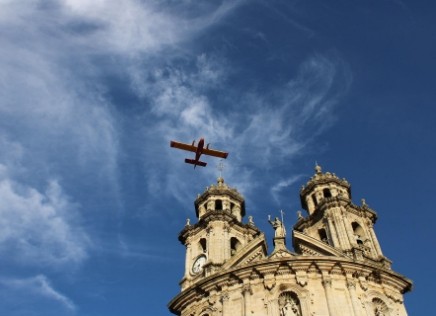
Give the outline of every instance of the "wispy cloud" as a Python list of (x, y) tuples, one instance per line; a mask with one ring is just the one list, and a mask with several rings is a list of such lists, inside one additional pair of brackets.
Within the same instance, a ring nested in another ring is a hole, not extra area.
[(5, 256), (23, 266), (44, 266), (57, 267), (81, 263), (87, 256), (87, 249), (90, 243), (86, 233), (77, 227), (77, 213), (75, 205), (71, 204), (56, 181), (51, 181), (44, 192), (40, 192), (34, 188), (20, 184), (6, 177), (1, 177), (0, 182), (0, 228), (0, 252)]
[[(10, 254), (11, 260), (29, 265), (59, 266), (82, 262), (89, 254), (89, 242), (92, 229), (83, 225), (80, 213), (85, 211), (88, 218), (99, 210), (75, 202), (88, 193), (96, 202), (100, 191), (104, 192), (106, 204), (116, 205), (111, 211), (116, 212), (123, 208), (119, 179), (120, 175), (119, 164), (123, 133), (123, 103), (114, 101), (111, 92), (114, 84), (107, 81), (107, 76), (131, 76), (132, 80), (125, 86), (134, 85), (134, 73), (139, 59), (144, 63), (148, 74), (154, 78), (153, 116), (165, 118), (151, 128), (164, 131), (169, 116), (173, 120), (179, 120), (172, 114), (171, 104), (176, 107), (184, 126), (190, 126), (186, 132), (209, 128), (209, 134), (214, 134), (219, 126), (213, 118), (207, 97), (192, 92), (189, 87), (184, 87), (183, 74), (166, 76), (165, 69), (154, 68), (147, 64), (150, 60), (170, 60), (178, 56), (181, 45), (193, 39), (205, 29), (219, 22), (244, 1), (224, 1), (220, 4), (204, 6), (188, 2), (183, 3), (129, 0), (120, 2), (104, 0), (94, 1), (68, 0), (46, 2), (37, 0), (24, 3), (13, 1), (0, 1), (0, 27), (2, 31), (0, 57), (0, 126), (2, 150), (0, 154), (0, 196), (2, 200), (0, 226), (0, 250), (2, 254)], [(219, 84), (221, 63), (213, 63), (211, 58), (199, 56), (197, 62), (199, 71), (188, 79), (200, 89), (202, 82)], [(80, 191), (81, 187), (93, 188), (94, 192)], [(183, 102), (190, 99), (191, 107), (185, 107)], [(148, 140), (152, 140), (153, 131), (149, 130)], [(141, 99), (141, 92), (136, 88), (137, 97)], [(165, 59), (159, 54), (165, 50)], [(154, 157), (146, 156), (152, 163)], [(222, 126), (220, 135), (226, 131)], [(155, 186), (150, 180), (149, 187)], [(144, 88), (151, 88), (149, 83)]]
[[(66, 311), (74, 312), (77, 308), (73, 301), (55, 289), (51, 284), (48, 278), (44, 275), (38, 275), (33, 277), (20, 279), (4, 278), (0, 278), (0, 285), (5, 289), (9, 291), (9, 297), (6, 297), (6, 294), (2, 293), (3, 298), (14, 302), (17, 299), (16, 294), (18, 297), (27, 296), (36, 296), (37, 299), (41, 297), (60, 304)], [(24, 310), (30, 307), (28, 306), (19, 306), (19, 310)]]
[(286, 179), (283, 179), (276, 184), (271, 188), (271, 193), (273, 197), (277, 204), (280, 204), (280, 200), (279, 195), (283, 190), (288, 188), (292, 185), (294, 184), (302, 178), (302, 175), (296, 175)]
[[(270, 171), (300, 155), (318, 134), (334, 121), (333, 108), (348, 88), (351, 80), (347, 67), (335, 54), (313, 55), (301, 65), (298, 73), (291, 79), (274, 90), (261, 93), (250, 91), (239, 93), (238, 105), (225, 104), (222, 110), (216, 100), (209, 97), (217, 80), (225, 83), (228, 65), (209, 67), (206, 56), (201, 56), (203, 62), (194, 69), (180, 69), (169, 65), (164, 72), (142, 74), (141, 95), (154, 106), (148, 116), (147, 127), (159, 132), (151, 135), (147, 132), (149, 143), (161, 146), (173, 138), (190, 142), (198, 136), (204, 136), (218, 146), (225, 146), (231, 153), (227, 167), (227, 180), (247, 194), (257, 186), (249, 169), (255, 167), (259, 170)], [(185, 153), (172, 152), (156, 162), (158, 167), (148, 170), (153, 188), (158, 188), (182, 200), (188, 198), (188, 189), (184, 183), (184, 169), (174, 163), (177, 158), (178, 162)], [(269, 173), (268, 180), (283, 184), (280, 174)], [(202, 173), (208, 178), (218, 172), (213, 168), (209, 168)], [(159, 176), (154, 173), (163, 168), (167, 171), (165, 176)], [(157, 149), (148, 149), (150, 158), (155, 155)], [(226, 88), (230, 94), (235, 94), (228, 82)], [(203, 67), (208, 67), (208, 75), (203, 77)], [(212, 58), (211, 63), (217, 63)]]

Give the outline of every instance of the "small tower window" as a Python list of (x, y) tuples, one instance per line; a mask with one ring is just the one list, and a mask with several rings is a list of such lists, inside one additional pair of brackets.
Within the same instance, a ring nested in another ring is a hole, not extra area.
[(319, 229), (318, 231), (321, 241), (322, 241), (328, 244), (328, 240), (327, 236), (326, 231), (323, 227), (322, 229)]
[(223, 210), (223, 205), (222, 200), (216, 200), (215, 203), (215, 210)]
[(315, 194), (314, 194), (310, 197), (312, 197), (313, 202), (316, 207), (317, 205), (317, 200)]
[(364, 243), (364, 231), (362, 227), (356, 222), (353, 222), (352, 225), (353, 230), (355, 239), (356, 239), (356, 243), (359, 245), (363, 245)]
[(200, 250), (204, 253), (208, 252), (207, 251), (207, 242), (205, 238), (201, 238), (199, 242)]
[(233, 256), (240, 247), (241, 243), (239, 241), (236, 237), (232, 237), (230, 240), (231, 256)]
[(330, 189), (326, 188), (323, 190), (323, 194), (325, 198), (333, 197), (332, 196)]

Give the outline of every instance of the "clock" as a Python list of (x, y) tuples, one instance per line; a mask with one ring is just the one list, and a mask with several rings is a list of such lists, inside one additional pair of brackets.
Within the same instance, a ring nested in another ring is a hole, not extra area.
[(193, 274), (197, 274), (201, 272), (203, 268), (204, 264), (205, 264), (207, 259), (205, 255), (201, 255), (197, 257), (193, 264), (192, 268), (192, 272)]

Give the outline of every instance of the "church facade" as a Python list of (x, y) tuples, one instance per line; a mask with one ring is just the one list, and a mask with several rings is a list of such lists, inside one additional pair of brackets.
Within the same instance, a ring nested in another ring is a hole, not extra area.
[(314, 175), (300, 191), (301, 207), (307, 212), (305, 216), (300, 213), (292, 231), (293, 252), (287, 249), (286, 242), (286, 229), (279, 218), (268, 219), (275, 232), (273, 250), (269, 255), (264, 233), (256, 227), (251, 215), (244, 224), (245, 204), (243, 196), (235, 189), (228, 186), (221, 177), (195, 200), (196, 223), (187, 223), (179, 235), (180, 242), (186, 247), (185, 272), (180, 284), (182, 290), (168, 305), (172, 313), (183, 316), (310, 316), (314, 315), (337, 316), (407, 316), (402, 295), (411, 290), (412, 282), (391, 269), (391, 261), (384, 256), (374, 230), (377, 214), (362, 200), (361, 205), (354, 205), (351, 199), (351, 185), (330, 172), (323, 173), (320, 166), (316, 166)]

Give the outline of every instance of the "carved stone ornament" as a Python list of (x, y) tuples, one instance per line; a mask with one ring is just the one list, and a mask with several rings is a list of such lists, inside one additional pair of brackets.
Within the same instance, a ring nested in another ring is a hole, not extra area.
[(298, 270), (295, 275), (296, 275), (296, 279), (297, 283), (298, 284), (303, 287), (307, 285), (308, 281), (308, 279), (306, 271)]
[(264, 279), (264, 287), (270, 291), (275, 287), (276, 283), (275, 279), (273, 275), (266, 275)]
[(365, 291), (368, 289), (368, 283), (365, 277), (361, 276), (359, 278), (359, 283), (361, 288)]

